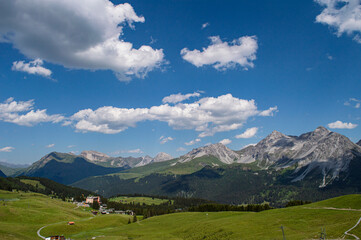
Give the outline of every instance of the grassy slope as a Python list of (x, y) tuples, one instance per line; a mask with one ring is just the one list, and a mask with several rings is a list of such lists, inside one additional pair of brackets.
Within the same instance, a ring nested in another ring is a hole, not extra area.
[(4, 240), (25, 239), (37, 239), (36, 231), (41, 227), (48, 224), (62, 221), (66, 221), (83, 218), (88, 218), (91, 214), (80, 209), (75, 209), (73, 204), (64, 202), (60, 200), (52, 199), (45, 195), (34, 193), (14, 193), (0, 190), (0, 199), (12, 199), (15, 201), (8, 201), (4, 202), (0, 201), (0, 239)]
[[(324, 201), (317, 203), (289, 208), (271, 210), (258, 213), (234, 212), (204, 213), (180, 213), (153, 217), (137, 223), (129, 224), (125, 224), (126, 218), (117, 222), (116, 216), (102, 216), (89, 220), (85, 220), (78, 223), (79, 229), (74, 226), (67, 226), (63, 224), (50, 226), (45, 230), (51, 232), (70, 232), (73, 239), (88, 239), (94, 236), (103, 236), (107, 239), (188, 239), (196, 240), (199, 239), (282, 239), (282, 234), (280, 226), (284, 226), (285, 232), (287, 239), (318, 239), (322, 227), (326, 227), (327, 239), (333, 239), (341, 237), (344, 231), (352, 227), (357, 221), (361, 215), (361, 211), (332, 210), (322, 208), (336, 206), (342, 208), (351, 207), (355, 209), (360, 209), (360, 195), (349, 195), (342, 197)], [(361, 236), (360, 226), (351, 233)]]
[(151, 205), (153, 204), (156, 205), (161, 205), (159, 204), (164, 203), (170, 201), (166, 199), (162, 199), (147, 197), (133, 197), (122, 196), (118, 197), (115, 197), (108, 200), (111, 201), (118, 202), (122, 200), (122, 203), (130, 203), (134, 202), (136, 205), (137, 203)]
[[(123, 180), (132, 179), (134, 178), (136, 182), (141, 178), (148, 175), (155, 173), (168, 174), (190, 174), (200, 170), (206, 165), (218, 164), (219, 166), (226, 165), (214, 157), (206, 156), (205, 157), (201, 157), (185, 163), (178, 163), (172, 167), (172, 165), (180, 159), (175, 159), (168, 161), (154, 163), (147, 165), (124, 170), (118, 173), (109, 174), (105, 176), (116, 176)], [(81, 184), (88, 181), (90, 179), (100, 179), (104, 176), (97, 176), (83, 179), (78, 182), (74, 183), (73, 185)]]
[(31, 185), (35, 187), (38, 186), (38, 188), (44, 190), (46, 187), (40, 183), (40, 181), (29, 179), (21, 179), (20, 181), (26, 184)]

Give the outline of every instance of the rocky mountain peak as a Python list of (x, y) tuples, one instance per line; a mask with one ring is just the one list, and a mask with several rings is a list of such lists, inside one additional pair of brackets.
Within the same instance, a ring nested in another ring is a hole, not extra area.
[[(339, 173), (348, 169), (349, 162), (356, 157), (361, 156), (361, 148), (357, 146), (346, 137), (338, 133), (329, 130), (323, 127), (319, 127), (313, 131), (303, 134), (298, 137), (284, 135), (275, 131), (258, 143), (255, 147), (242, 149), (239, 153), (241, 157), (242, 162), (246, 161), (250, 162), (257, 161), (258, 166), (266, 169), (270, 167), (279, 169), (296, 166), (295, 172), (298, 176), (293, 181), (301, 180), (315, 169), (321, 169), (323, 176), (324, 182), (321, 186), (325, 186), (339, 176)], [(329, 179), (327, 182), (325, 179)]]
[(82, 151), (80, 155), (93, 162), (104, 162), (111, 157), (103, 153), (91, 150), (89, 151)]
[(161, 152), (159, 153), (158, 153), (154, 159), (154, 162), (160, 162), (167, 161), (172, 159), (174, 158), (170, 155), (166, 153), (162, 152)]
[(361, 146), (361, 140), (359, 140), (356, 144), (360, 146)]
[(320, 135), (324, 136), (332, 132), (326, 128), (322, 126), (320, 126), (313, 131), (314, 135)]
[(264, 139), (267, 139), (272, 140), (279, 139), (287, 137), (287, 136), (280, 132), (276, 130), (275, 130)]
[(222, 162), (228, 164), (234, 163), (240, 159), (240, 156), (235, 152), (228, 148), (224, 145), (221, 143), (215, 143), (217, 144), (213, 144), (206, 146), (194, 149), (188, 153), (180, 157), (179, 163), (180, 162), (187, 162), (192, 160), (193, 159), (198, 158), (204, 156), (213, 156), (217, 158)]

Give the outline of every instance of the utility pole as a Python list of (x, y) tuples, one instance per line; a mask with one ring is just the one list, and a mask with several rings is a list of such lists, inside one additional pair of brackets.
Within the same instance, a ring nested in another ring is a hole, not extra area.
[(280, 227), (282, 231), (283, 236), (283, 240), (287, 240), (286, 239), (284, 231), (284, 228), (281, 224), (281, 227)]

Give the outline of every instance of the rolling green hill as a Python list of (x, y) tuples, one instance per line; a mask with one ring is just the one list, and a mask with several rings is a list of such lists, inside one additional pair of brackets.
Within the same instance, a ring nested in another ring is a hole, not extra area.
[[(361, 216), (361, 195), (349, 195), (311, 204), (287, 208), (270, 210), (256, 213), (252, 212), (191, 212), (170, 214), (150, 218), (131, 224), (127, 224), (127, 216), (117, 215), (103, 215), (90, 218), (90, 214), (80, 209), (74, 209), (74, 205), (57, 200), (50, 199), (43, 195), (30, 193), (26, 194), (22, 193), (18, 194), (0, 191), (0, 198), (14, 200), (5, 202), (5, 206), (1, 205), (0, 210), (0, 239), (36, 239), (36, 232), (42, 225), (51, 224), (41, 231), (42, 235), (62, 234), (75, 240), (96, 238), (103, 239), (175, 239), (207, 240), (216, 239), (282, 239), (282, 233), (280, 226), (284, 227), (286, 239), (319, 239), (321, 228), (325, 228), (328, 239), (337, 239), (342, 237), (344, 232), (354, 226)], [(361, 226), (357, 226), (351, 233), (361, 237)], [(70, 226), (65, 223), (70, 220), (75, 221), (75, 225)]]
[(58, 199), (51, 199), (50, 197), (36, 193), (23, 193), (25, 192), (16, 193), (0, 190), (0, 239), (4, 240), (29, 239), (39, 239), (36, 233), (39, 228), (45, 225), (62, 221), (67, 221), (79, 219), (89, 218), (91, 214), (80, 209), (75, 209), (74, 205), (70, 203), (64, 202)]

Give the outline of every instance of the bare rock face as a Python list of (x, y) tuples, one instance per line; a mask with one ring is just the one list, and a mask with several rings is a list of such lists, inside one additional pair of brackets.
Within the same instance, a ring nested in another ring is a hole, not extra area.
[(87, 159), (92, 162), (105, 162), (111, 157), (103, 153), (95, 151), (82, 151), (80, 155), (86, 158)]
[(153, 158), (147, 155), (141, 158), (143, 159), (134, 167), (139, 167), (147, 165), (153, 162)]
[(187, 162), (199, 157), (206, 156), (213, 156), (217, 158), (222, 162), (228, 164), (232, 164), (230, 163), (238, 162), (240, 159), (240, 155), (228, 148), (224, 145), (220, 143), (216, 143), (218, 144), (213, 144), (206, 146), (194, 149), (188, 153), (180, 157), (179, 163), (180, 162)]
[(166, 153), (162, 152), (161, 152), (157, 154), (155, 158), (153, 158), (149, 156), (142, 157), (142, 161), (135, 166), (137, 167), (144, 166), (150, 164), (150, 163), (161, 162), (167, 161), (172, 159), (174, 158), (170, 155)]
[(162, 152), (158, 153), (154, 159), (153, 158), (154, 162), (160, 162), (167, 161), (172, 159), (174, 158), (170, 155), (166, 153)]
[(338, 177), (341, 171), (347, 171), (350, 161), (356, 157), (361, 156), (361, 147), (353, 143), (346, 137), (340, 134), (330, 131), (323, 127), (319, 127), (312, 132), (306, 133), (299, 136), (288, 136), (276, 131), (273, 132), (254, 146), (248, 147), (239, 151), (242, 162), (249, 162), (256, 161), (258, 166), (266, 169), (271, 167), (277, 169), (281, 169), (291, 167), (295, 167), (296, 176), (292, 181), (297, 181), (301, 180), (314, 169), (320, 169), (323, 175), (323, 184), (319, 187), (324, 187)]

